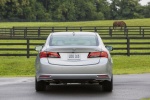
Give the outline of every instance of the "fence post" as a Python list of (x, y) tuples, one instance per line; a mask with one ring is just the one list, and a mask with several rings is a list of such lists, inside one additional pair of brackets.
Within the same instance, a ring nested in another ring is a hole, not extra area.
[(124, 34), (126, 34), (126, 27), (124, 27)]
[(54, 32), (54, 27), (52, 27), (52, 32)]
[(141, 33), (141, 27), (140, 25), (139, 29), (140, 35)]
[(27, 39), (27, 58), (31, 57), (30, 56), (30, 48), (29, 39)]
[(38, 33), (38, 37), (40, 37), (40, 28), (39, 26)]
[(82, 31), (82, 27), (80, 27), (80, 31)]
[(27, 26), (26, 28), (26, 38), (27, 36)]
[(26, 30), (24, 28), (24, 39), (26, 36), (26, 31), (25, 33)]
[(112, 38), (112, 29), (109, 29), (109, 34)]
[(130, 39), (131, 38), (127, 37), (127, 56), (130, 56)]
[(68, 31), (68, 27), (66, 27), (66, 33)]
[(128, 37), (128, 29), (125, 29), (126, 37)]
[(10, 32), (10, 38), (12, 38), (13, 34), (13, 29), (11, 27)]
[(145, 32), (144, 28), (143, 30), (142, 34), (143, 32), (143, 38), (145, 34)]
[(111, 29), (111, 26), (109, 26), (109, 29)]
[(25, 29), (25, 37), (27, 37), (27, 26)]
[(13, 26), (12, 31), (12, 36), (15, 36), (15, 28)]
[(97, 31), (96, 26), (94, 29), (96, 33)]

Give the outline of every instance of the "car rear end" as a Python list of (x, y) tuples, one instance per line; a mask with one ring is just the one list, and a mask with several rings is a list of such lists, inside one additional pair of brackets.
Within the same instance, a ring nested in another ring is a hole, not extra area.
[(37, 77), (38, 81), (43, 80), (51, 82), (57, 82), (55, 81), (63, 82), (65, 79), (65, 83), (68, 79), (68, 81), (73, 80), (77, 82), (77, 81), (84, 80), (88, 81), (87, 80), (95, 82), (99, 82), (105, 80), (110, 80), (112, 75), (112, 63), (107, 50), (105, 49), (103, 44), (101, 40), (97, 35), (96, 33), (52, 33), (48, 39), (47, 38), (47, 43), (45, 44), (46, 48), (40, 52), (39, 57), (39, 65), (37, 69)]
[(89, 32), (69, 32), (65, 33), (52, 33), (48, 38), (43, 48), (40, 52), (37, 58), (36, 65), (36, 77), (37, 81), (44, 81), (50, 83), (92, 83), (90, 82), (96, 83), (100, 83), (106, 81), (111, 81), (112, 77), (112, 61), (109, 52), (105, 47), (101, 39), (97, 33)]

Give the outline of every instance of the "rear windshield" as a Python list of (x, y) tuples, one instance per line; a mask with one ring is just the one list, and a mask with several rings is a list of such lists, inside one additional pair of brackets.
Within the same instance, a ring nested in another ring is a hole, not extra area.
[(98, 44), (97, 40), (98, 42), (96, 35), (53, 35), (52, 37), (51, 35), (50, 42), (50, 46), (97, 46)]

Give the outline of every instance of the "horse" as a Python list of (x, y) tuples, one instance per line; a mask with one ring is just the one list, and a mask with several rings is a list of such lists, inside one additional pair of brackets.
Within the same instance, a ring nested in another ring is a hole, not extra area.
[(113, 29), (116, 29), (116, 27), (121, 27), (121, 31), (123, 26), (124, 27), (126, 28), (126, 23), (123, 21), (116, 21), (114, 22), (113, 23)]

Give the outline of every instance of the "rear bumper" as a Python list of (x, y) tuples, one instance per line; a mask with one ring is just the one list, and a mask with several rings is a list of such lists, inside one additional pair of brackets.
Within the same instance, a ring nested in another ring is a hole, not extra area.
[(37, 81), (42, 81), (57, 82), (62, 82), (60, 83), (65, 82), (76, 82), (74, 83), (79, 82), (98, 82), (108, 80), (106, 81), (111, 81), (111, 76), (113, 75), (101, 74), (45, 74), (37, 76)]
[(51, 82), (57, 80), (62, 81), (66, 80), (64, 81), (74, 80), (78, 80), (82, 81), (81, 80), (85, 81), (89, 80), (96, 81), (102, 81), (106, 80), (110, 81), (111, 80), (112, 72), (112, 63), (109, 62), (108, 59), (104, 59), (104, 60), (97, 64), (93, 65), (76, 66), (68, 66), (56, 65), (50, 64), (44, 60), (44, 62), (42, 61), (41, 60), (39, 64), (36, 64), (36, 75), (37, 81), (41, 81), (41, 80), (45, 81), (49, 81)]

